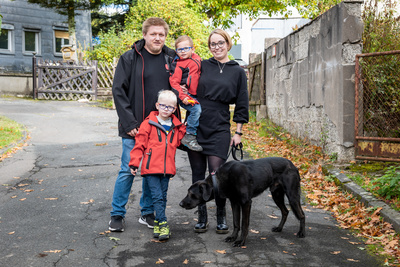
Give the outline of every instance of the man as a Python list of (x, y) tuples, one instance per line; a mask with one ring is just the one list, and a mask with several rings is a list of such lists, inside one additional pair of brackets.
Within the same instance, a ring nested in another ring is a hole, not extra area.
[[(131, 173), (129, 166), (130, 156), (130, 152), (133, 148), (135, 144), (135, 136), (141, 123), (155, 108), (158, 92), (163, 89), (170, 89), (169, 80), (169, 67), (176, 55), (175, 51), (164, 45), (169, 28), (167, 23), (163, 19), (151, 17), (147, 19), (142, 26), (143, 39), (136, 41), (133, 45), (131, 50), (126, 52), (120, 58), (115, 73), (112, 91), (119, 120), (118, 124), (119, 134), (122, 138), (122, 146), (121, 167), (115, 184), (112, 203), (111, 219), (109, 223), (109, 230), (121, 232), (124, 231), (124, 219), (126, 212), (126, 205), (128, 200), (134, 177)], [(139, 222), (146, 225), (152, 229), (154, 225), (154, 209), (150, 191), (146, 179), (142, 180), (142, 195), (140, 199), (141, 215)]]

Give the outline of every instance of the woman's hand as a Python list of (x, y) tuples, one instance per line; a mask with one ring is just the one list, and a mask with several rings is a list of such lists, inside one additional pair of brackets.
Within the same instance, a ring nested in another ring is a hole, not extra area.
[(184, 94), (188, 94), (188, 88), (187, 90), (186, 85), (180, 85), (181, 88)]
[(232, 145), (237, 146), (240, 142), (241, 144), (241, 136), (237, 134), (234, 134), (231, 140), (230, 145), (231, 147)]

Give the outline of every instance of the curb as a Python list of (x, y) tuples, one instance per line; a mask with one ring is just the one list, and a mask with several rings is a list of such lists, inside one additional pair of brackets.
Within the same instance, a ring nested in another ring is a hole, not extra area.
[(325, 168), (326, 172), (334, 176), (335, 183), (343, 189), (348, 192), (352, 193), (356, 198), (367, 206), (377, 208), (382, 207), (382, 210), (380, 212), (380, 216), (382, 216), (386, 222), (391, 223), (394, 229), (398, 233), (400, 233), (400, 212), (393, 209), (388, 205), (384, 202), (376, 198), (369, 192), (365, 190), (354, 182), (344, 174), (339, 171), (341, 170), (335, 169), (331, 169)]

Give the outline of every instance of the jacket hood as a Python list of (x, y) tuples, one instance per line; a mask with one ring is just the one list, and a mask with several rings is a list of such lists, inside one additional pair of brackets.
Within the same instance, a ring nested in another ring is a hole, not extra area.
[[(239, 65), (236, 61), (232, 60), (229, 61), (224, 64), (231, 65)], [(209, 59), (209, 61), (215, 64), (218, 64), (216, 59), (213, 57)]]

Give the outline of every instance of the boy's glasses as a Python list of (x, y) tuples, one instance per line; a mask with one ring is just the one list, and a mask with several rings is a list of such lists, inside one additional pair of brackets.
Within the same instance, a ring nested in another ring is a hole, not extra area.
[(220, 41), (216, 43), (210, 43), (210, 48), (214, 49), (218, 46), (220, 48), (224, 46), (225, 42), (226, 41)]
[(193, 47), (182, 47), (184, 48), (180, 48), (176, 49), (177, 53), (181, 53), (191, 51), (189, 50)]
[(175, 107), (173, 106), (168, 106), (164, 104), (160, 104), (159, 102), (159, 108), (163, 110), (167, 110), (171, 112), (174, 111)]

